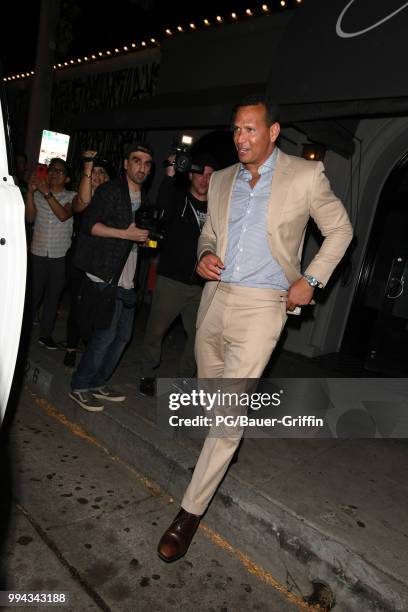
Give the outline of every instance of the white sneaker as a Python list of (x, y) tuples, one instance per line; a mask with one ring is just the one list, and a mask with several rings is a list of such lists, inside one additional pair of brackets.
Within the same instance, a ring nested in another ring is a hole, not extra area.
[(91, 392), (94, 397), (100, 399), (108, 400), (114, 402), (120, 402), (125, 400), (126, 396), (117, 392), (113, 388), (106, 386), (96, 389)]
[(90, 391), (73, 391), (69, 393), (69, 397), (86, 410), (92, 412), (98, 412), (104, 409), (103, 405), (98, 401)]

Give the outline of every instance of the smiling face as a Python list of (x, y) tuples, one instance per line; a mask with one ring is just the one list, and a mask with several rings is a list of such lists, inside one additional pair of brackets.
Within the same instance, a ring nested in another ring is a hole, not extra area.
[(236, 112), (233, 131), (234, 135), (234, 141), (237, 151), (239, 159), (249, 171), (257, 171), (274, 150), (276, 141), (280, 131), (279, 123), (276, 122), (269, 126), (267, 120), (266, 107), (262, 104), (240, 106)]
[(124, 165), (130, 189), (135, 190), (140, 190), (141, 186), (149, 176), (152, 166), (152, 156), (148, 153), (141, 151), (130, 152), (128, 158), (124, 160)]

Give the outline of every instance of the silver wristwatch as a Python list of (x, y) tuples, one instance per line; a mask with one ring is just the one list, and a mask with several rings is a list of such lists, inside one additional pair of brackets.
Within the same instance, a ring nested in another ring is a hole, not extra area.
[(305, 274), (303, 274), (303, 276), (310, 286), (314, 288), (319, 286), (320, 284), (320, 283), (317, 278), (311, 275)]

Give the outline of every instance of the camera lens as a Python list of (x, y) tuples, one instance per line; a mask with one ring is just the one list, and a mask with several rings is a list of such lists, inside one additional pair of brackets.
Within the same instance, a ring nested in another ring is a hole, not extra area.
[(185, 153), (179, 153), (176, 158), (175, 166), (177, 171), (180, 172), (186, 172), (190, 167), (191, 160), (189, 155)]

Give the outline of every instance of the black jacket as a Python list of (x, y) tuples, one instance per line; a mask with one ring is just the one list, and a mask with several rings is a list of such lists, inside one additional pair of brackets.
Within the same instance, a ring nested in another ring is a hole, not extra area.
[(187, 188), (177, 189), (175, 178), (165, 176), (161, 184), (156, 205), (161, 211), (161, 220), (164, 230), (164, 239), (161, 247), (158, 268), (158, 274), (189, 285), (203, 285), (204, 281), (194, 272), (197, 264), (197, 243), (201, 232), (195, 215), (189, 203), (190, 201), (203, 212), (207, 212), (207, 203), (199, 201), (193, 197)]
[[(132, 211), (128, 185), (126, 178), (118, 178), (110, 181), (98, 187), (89, 205), (84, 212), (75, 257), (75, 266), (108, 282), (112, 279), (117, 283), (133, 244), (132, 241), (116, 238), (105, 238), (91, 235), (91, 229), (96, 223), (100, 222), (110, 227), (125, 229), (135, 220)], [(148, 202), (142, 191), (142, 206), (149, 206)]]

